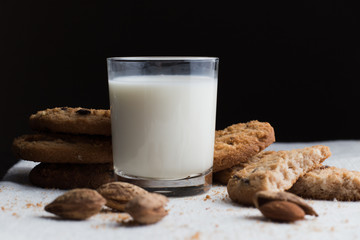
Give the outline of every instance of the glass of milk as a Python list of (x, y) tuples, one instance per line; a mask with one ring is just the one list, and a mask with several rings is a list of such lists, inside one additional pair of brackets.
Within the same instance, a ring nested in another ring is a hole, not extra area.
[(182, 196), (198, 194), (208, 191), (211, 187), (214, 146), (217, 91), (218, 58), (212, 57), (114, 57), (107, 59), (109, 92), (112, 128), (112, 138), (114, 169), (119, 181), (126, 181), (140, 186), (148, 190), (162, 193), (169, 196)]

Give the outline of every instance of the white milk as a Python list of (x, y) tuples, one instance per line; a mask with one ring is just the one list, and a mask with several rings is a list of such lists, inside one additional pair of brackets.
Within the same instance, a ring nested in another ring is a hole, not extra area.
[(109, 81), (109, 88), (111, 109), (114, 167), (117, 172), (121, 171), (123, 174), (146, 178), (169, 179), (178, 179), (202, 173), (212, 167), (214, 147), (217, 79), (200, 76), (170, 75), (156, 75), (154, 76), (141, 76), (119, 77)]

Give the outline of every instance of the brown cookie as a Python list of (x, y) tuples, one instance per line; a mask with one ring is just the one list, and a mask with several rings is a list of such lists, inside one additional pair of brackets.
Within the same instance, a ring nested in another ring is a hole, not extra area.
[(360, 201), (360, 172), (343, 169), (334, 167), (322, 166), (309, 172), (298, 180), (292, 187), (289, 191), (304, 198), (308, 198), (322, 200), (333, 200), (335, 199), (339, 201)]
[(264, 190), (269, 191), (284, 191), (290, 189), (297, 180), (308, 172), (317, 167), (327, 158), (331, 155), (330, 149), (326, 146), (318, 145), (317, 146), (309, 147), (302, 149), (297, 149), (289, 151), (281, 151), (277, 152), (273, 151), (265, 151), (253, 157), (259, 160), (252, 160), (250, 164), (243, 169), (235, 173), (230, 179), (227, 186), (229, 197), (234, 201), (246, 205), (253, 205), (253, 198), (256, 192)]
[(238, 123), (221, 130), (216, 131), (215, 136), (215, 148), (214, 155), (213, 172), (217, 172), (248, 161), (248, 159), (260, 152), (275, 141), (275, 136), (273, 127), (269, 123), (256, 121), (251, 121), (247, 123)]
[(111, 136), (111, 127), (110, 110), (80, 108), (62, 107), (58, 107), (56, 108), (48, 109), (41, 111), (36, 112), (38, 113), (30, 115), (30, 126), (33, 130), (40, 131), (44, 131), (60, 133), (83, 134), (98, 135), (102, 135)]
[(114, 173), (113, 168), (111, 163), (103, 164), (62, 164), (40, 163), (32, 169), (29, 175), (30, 182), (34, 185), (45, 188), (74, 189), (72, 188), (90, 188), (95, 189), (103, 184), (115, 181)]
[(15, 139), (13, 143), (13, 152), (17, 158), (38, 162), (59, 163), (77, 163), (81, 164), (98, 163), (112, 163), (112, 153), (111, 138), (104, 136), (91, 136), (77, 135), (55, 134), (34, 134), (30, 135), (24, 135)]

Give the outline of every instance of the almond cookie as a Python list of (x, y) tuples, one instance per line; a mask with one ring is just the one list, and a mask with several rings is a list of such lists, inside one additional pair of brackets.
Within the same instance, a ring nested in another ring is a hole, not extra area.
[(302, 197), (307, 198), (322, 200), (333, 200), (335, 199), (341, 201), (360, 201), (360, 172), (343, 169), (334, 167), (322, 166), (309, 172), (298, 180), (289, 190), (291, 192)]
[(290, 189), (297, 180), (311, 170), (317, 167), (327, 158), (331, 155), (330, 149), (326, 146), (318, 145), (317, 146), (309, 147), (302, 149), (297, 149), (289, 151), (281, 151), (277, 152), (273, 151), (265, 151), (253, 157), (259, 160), (252, 160), (253, 164), (250, 164), (243, 169), (235, 173), (230, 179), (227, 186), (229, 197), (234, 201), (246, 205), (252, 205), (255, 193), (262, 190), (273, 191), (284, 191)]
[(31, 135), (24, 135), (15, 139), (13, 143), (13, 152), (17, 158), (38, 162), (59, 163), (77, 163), (81, 164), (98, 163), (112, 163), (112, 154), (111, 137), (101, 136), (65, 135), (67, 134), (33, 134)]
[(248, 159), (260, 152), (275, 141), (275, 136), (273, 127), (269, 123), (256, 121), (251, 121), (247, 123), (238, 123), (221, 130), (216, 131), (215, 136), (215, 146), (213, 168), (213, 172), (217, 172), (231, 167), (238, 164), (249, 161)]
[(56, 108), (48, 109), (41, 111), (36, 112), (38, 113), (30, 115), (30, 127), (34, 130), (60, 133), (83, 134), (98, 135), (102, 135), (111, 136), (111, 127), (110, 110), (80, 108), (62, 107), (58, 107)]
[(47, 188), (71, 189), (76, 188), (90, 188), (95, 189), (104, 184), (115, 181), (115, 178), (113, 170), (112, 164), (62, 164), (40, 163), (32, 169), (29, 175), (29, 179), (32, 184), (39, 187)]

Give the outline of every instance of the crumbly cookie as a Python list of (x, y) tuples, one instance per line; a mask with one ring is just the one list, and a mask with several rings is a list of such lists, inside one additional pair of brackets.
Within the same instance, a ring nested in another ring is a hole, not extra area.
[(98, 135), (102, 135), (111, 136), (111, 127), (110, 110), (96, 109), (79, 108), (63, 107), (58, 107), (56, 108), (48, 109), (41, 111), (36, 112), (38, 113), (30, 115), (30, 127), (34, 130), (60, 133), (83, 134)]
[(351, 171), (346, 169), (324, 166), (322, 166), (309, 172), (298, 180), (289, 190), (291, 192), (302, 197), (307, 198), (323, 200), (332, 200), (336, 199), (340, 201), (360, 201), (360, 172), (355, 171)]
[(259, 159), (254, 161), (243, 169), (235, 173), (230, 179), (227, 186), (229, 197), (234, 201), (246, 205), (252, 205), (255, 193), (262, 190), (277, 191), (282, 191), (290, 189), (297, 180), (311, 170), (317, 167), (327, 158), (331, 155), (330, 149), (326, 146), (318, 145), (317, 146), (309, 147), (302, 149), (297, 149), (289, 151), (281, 151), (277, 152), (273, 151), (265, 151), (253, 157)]
[(257, 157), (250, 157), (247, 162), (244, 162), (236, 165), (230, 168), (223, 170), (220, 171), (213, 174), (214, 181), (224, 185), (227, 185), (230, 178), (237, 172), (243, 169), (247, 166), (256, 162), (262, 159), (263, 158)]
[(29, 180), (33, 185), (45, 188), (74, 189), (72, 188), (90, 188), (95, 189), (103, 184), (115, 181), (114, 171), (111, 163), (103, 164), (62, 164), (40, 163), (32, 169), (29, 175)]
[(38, 162), (59, 163), (77, 163), (81, 164), (98, 163), (112, 163), (112, 154), (111, 137), (101, 136), (68, 135), (64, 134), (33, 134), (31, 135), (24, 135), (14, 139), (13, 145), (13, 152), (17, 158)]
[(247, 161), (250, 158), (260, 152), (275, 141), (275, 136), (273, 127), (269, 123), (256, 121), (251, 121), (247, 123), (240, 123), (232, 125), (222, 130), (216, 131), (215, 136), (214, 158), (213, 167), (213, 172), (217, 172)]

